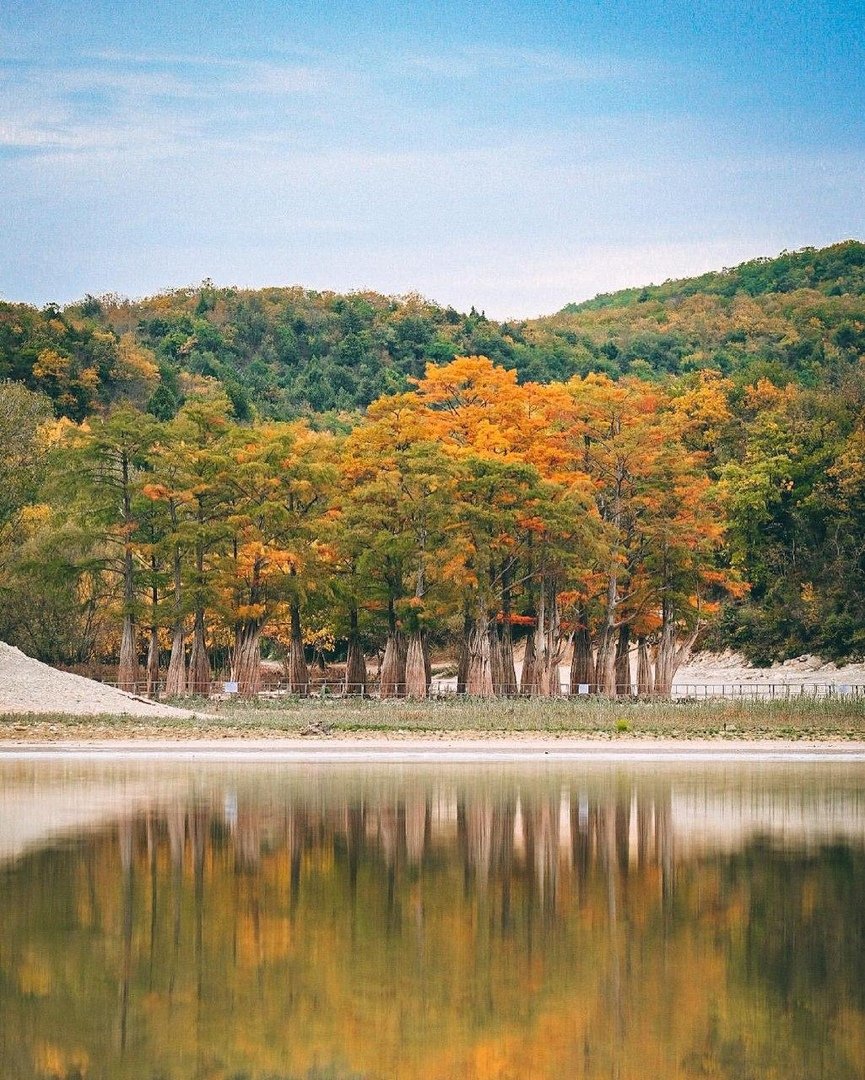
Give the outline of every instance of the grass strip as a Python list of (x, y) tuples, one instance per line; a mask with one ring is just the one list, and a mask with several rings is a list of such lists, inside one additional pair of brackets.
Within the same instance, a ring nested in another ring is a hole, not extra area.
[(799, 699), (765, 702), (637, 702), (596, 699), (577, 701), (563, 699), (505, 700), (461, 699), (426, 702), (282, 698), (277, 700), (229, 701), (184, 700), (176, 703), (197, 713), (193, 718), (142, 718), (120, 715), (79, 716), (63, 714), (0, 714), (0, 739), (18, 741), (39, 741), (103, 739), (286, 738), (363, 735), (380, 736), (434, 736), (469, 735), (506, 737), (510, 735), (571, 736), (605, 739), (653, 738), (666, 739), (824, 739), (865, 740), (865, 699)]

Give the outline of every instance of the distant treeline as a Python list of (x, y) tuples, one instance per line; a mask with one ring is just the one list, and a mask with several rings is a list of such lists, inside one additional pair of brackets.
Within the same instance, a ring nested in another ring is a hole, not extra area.
[(0, 378), (14, 379), (50, 396), (57, 414), (77, 420), (126, 399), (163, 420), (175, 414), (195, 377), (217, 378), (232, 401), (237, 418), (288, 419), (329, 412), (331, 425), (345, 422), (333, 414), (358, 412), (382, 395), (405, 391), (429, 362), (445, 363), (460, 355), (483, 355), (516, 372), (520, 381), (547, 383), (600, 371), (615, 379), (629, 373), (648, 380), (714, 369), (743, 387), (763, 376), (779, 386), (836, 384), (865, 351), (865, 245), (851, 241), (819, 251), (810, 250), (743, 264), (734, 270), (600, 297), (545, 319), (496, 323), (473, 309), (466, 315), (415, 296), (393, 298), (371, 293), (340, 294), (292, 288), (246, 290), (203, 284), (134, 302), (116, 296), (92, 297), (64, 309), (0, 303)]

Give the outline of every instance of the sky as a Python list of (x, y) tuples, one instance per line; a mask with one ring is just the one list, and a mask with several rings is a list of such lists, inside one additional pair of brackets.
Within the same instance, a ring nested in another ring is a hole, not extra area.
[(142, 2), (138, 0), (4, 0), (0, 31), (0, 298), (42, 305), (110, 292), (137, 297), (210, 279), (223, 286), (301, 285), (315, 289), (416, 292), (464, 311), (473, 306), (494, 318), (533, 317), (602, 292), (732, 266), (746, 259), (865, 235), (865, 0), (762, 2), (717, 0), (432, 2), (415, 4), (264, 0)]

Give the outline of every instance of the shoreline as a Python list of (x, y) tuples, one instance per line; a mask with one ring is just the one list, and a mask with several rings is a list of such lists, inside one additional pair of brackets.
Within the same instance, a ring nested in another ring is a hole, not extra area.
[(481, 735), (467, 732), (455, 738), (448, 734), (433, 738), (356, 736), (253, 738), (144, 739), (0, 740), (0, 760), (143, 760), (266, 763), (395, 763), (562, 761), (711, 761), (726, 762), (813, 761), (865, 763), (865, 741), (836, 739), (707, 738), (577, 738), (533, 733), (525, 737)]

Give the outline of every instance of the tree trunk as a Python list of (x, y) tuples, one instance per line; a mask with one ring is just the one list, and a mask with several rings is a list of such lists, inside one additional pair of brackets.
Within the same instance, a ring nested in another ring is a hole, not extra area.
[(388, 632), (384, 654), (379, 671), (379, 699), (403, 697), (405, 692), (405, 675), (406, 647), (397, 623), (393, 597), (388, 599)]
[(428, 694), (427, 665), (425, 654), (425, 646), (424, 635), (422, 631), (415, 631), (408, 637), (405, 677), (405, 689), (406, 697), (416, 699), (426, 698)]
[(290, 692), (302, 697), (309, 696), (309, 673), (304, 651), (299, 605), (292, 600), (290, 607), (290, 640), (288, 658), (288, 687)]
[(166, 677), (165, 690), (165, 697), (173, 697), (185, 694), (187, 684), (185, 650), (183, 621), (179, 620), (174, 625), (172, 644), (169, 664)]
[(158, 697), (159, 685), (159, 659), (158, 628), (154, 625), (149, 628), (149, 639), (146, 677), (146, 693), (148, 697)]
[[(202, 542), (197, 542), (195, 552), (195, 580), (198, 592), (195, 597), (194, 625), (188, 677), (190, 690), (192, 694), (210, 697), (212, 674), (206, 645), (205, 634), (204, 604), (200, 594), (204, 580), (204, 548)], [(200, 524), (202, 520), (202, 510), (199, 503), (198, 518)]]
[(149, 638), (146, 671), (146, 697), (158, 696), (159, 670), (158, 615), (159, 592), (155, 583), (159, 567), (159, 562), (155, 554), (151, 554), (151, 572), (153, 576), (153, 583), (151, 587), (150, 606), (151, 622), (149, 628)]
[(466, 606), (464, 613), (463, 632), (459, 642), (456, 691), (458, 695), (465, 695), (467, 690), (468, 675), (470, 663), (470, 652), (469, 645), (472, 627), (472, 622), (470, 610)]
[[(134, 621), (135, 588), (133, 554), (128, 540), (125, 545), (123, 559), (123, 617), (118, 672), (118, 685), (120, 689), (134, 693), (137, 689), (138, 667)], [(127, 531), (126, 536), (134, 526), (132, 516), (130, 486), (130, 460), (124, 451), (121, 456), (123, 504), (123, 523)]]
[(550, 578), (545, 576), (541, 584), (537, 614), (534, 650), (535, 654), (534, 693), (542, 697), (559, 696), (561, 690), (559, 674), (559, 664), (561, 647), (560, 630), (555, 584)]
[(403, 635), (397, 630), (388, 633), (379, 677), (380, 699), (404, 697), (405, 687), (405, 666), (402, 658), (403, 650), (400, 639)]
[(256, 620), (245, 620), (236, 625), (233, 661), (233, 679), (238, 685), (238, 695), (246, 697), (253, 697), (259, 692), (261, 683), (260, 673), (261, 669), (260, 640), (261, 624)]
[(489, 639), (490, 665), (493, 693), (497, 696), (503, 694), (504, 676), (504, 669), (502, 659), (501, 639), (498, 624), (494, 618), (490, 623), (488, 631)]
[(189, 671), (189, 689), (192, 694), (208, 697), (210, 693), (212, 676), (205, 638), (205, 629), (204, 612), (202, 608), (198, 607), (195, 612), (193, 639), (190, 658)]
[(535, 643), (535, 632), (533, 628), (527, 635), (520, 681), (520, 695), (525, 696), (532, 696), (535, 691), (535, 674), (536, 666)]
[(630, 696), (632, 692), (630, 662), (630, 633), (628, 624), (622, 624), (619, 629), (616, 653), (615, 666), (616, 691), (619, 696)]
[(476, 611), (469, 639), (469, 666), (467, 678), (467, 691), (468, 696), (491, 697), (494, 693), (490, 653), (490, 641), (488, 613), (483, 605), (479, 605)]
[(603, 632), (598, 652), (596, 667), (596, 679), (598, 687), (598, 693), (612, 697), (615, 696), (615, 669), (617, 630), (612, 627), (606, 626)]
[(138, 663), (135, 636), (134, 622), (132, 613), (126, 613), (123, 617), (122, 631), (118, 672), (118, 687), (122, 690), (135, 693), (137, 689)]
[(366, 663), (360, 641), (358, 630), (358, 608), (352, 607), (350, 611), (350, 625), (345, 680), (345, 694), (352, 696), (357, 695), (366, 697), (367, 676)]
[(547, 692), (545, 687), (547, 671), (546, 640), (546, 582), (542, 577), (539, 591), (534, 639), (534, 675), (531, 687), (532, 696), (547, 696)]
[(506, 562), (502, 572), (502, 603), (503, 619), (498, 637), (502, 673), (500, 694), (510, 697), (518, 695), (519, 687), (516, 676), (513, 652), (513, 642), (511, 618), (511, 564)]
[(673, 681), (678, 670), (688, 657), (699, 632), (699, 624), (679, 646), (677, 643), (675, 623), (665, 611), (657, 650), (654, 686), (654, 692), (658, 695), (667, 696), (671, 694)]
[[(186, 669), (184, 619), (182, 612), (182, 592), (181, 559), (179, 546), (175, 545), (173, 559), (174, 614), (171, 654), (166, 678), (165, 697), (182, 696), (186, 691)], [(176, 529), (176, 521), (173, 515), (172, 521)]]
[(588, 686), (588, 692), (592, 693), (595, 689), (595, 668), (590, 635), (586, 618), (584, 613), (578, 613), (579, 624), (573, 638), (573, 653), (570, 674), (570, 695), (578, 695), (580, 685)]
[[(618, 551), (614, 550), (607, 574), (605, 619), (600, 638), (596, 668), (596, 679), (600, 693), (614, 698), (616, 691), (616, 679), (615, 670), (617, 631), (616, 618), (619, 601), (618, 589), (619, 571)], [(620, 463), (617, 473), (615, 490), (609, 519), (617, 535), (620, 528), (622, 508), (622, 487), (625, 477), (624, 466)]]
[(641, 635), (638, 640), (637, 694), (641, 697), (652, 697), (654, 690), (654, 684), (652, 668), (647, 638)]
[(512, 630), (509, 618), (503, 625), (500, 640), (500, 644), (502, 675), (502, 685), (501, 692), (503, 696), (513, 697), (517, 695), (520, 690), (516, 676), (513, 649)]

